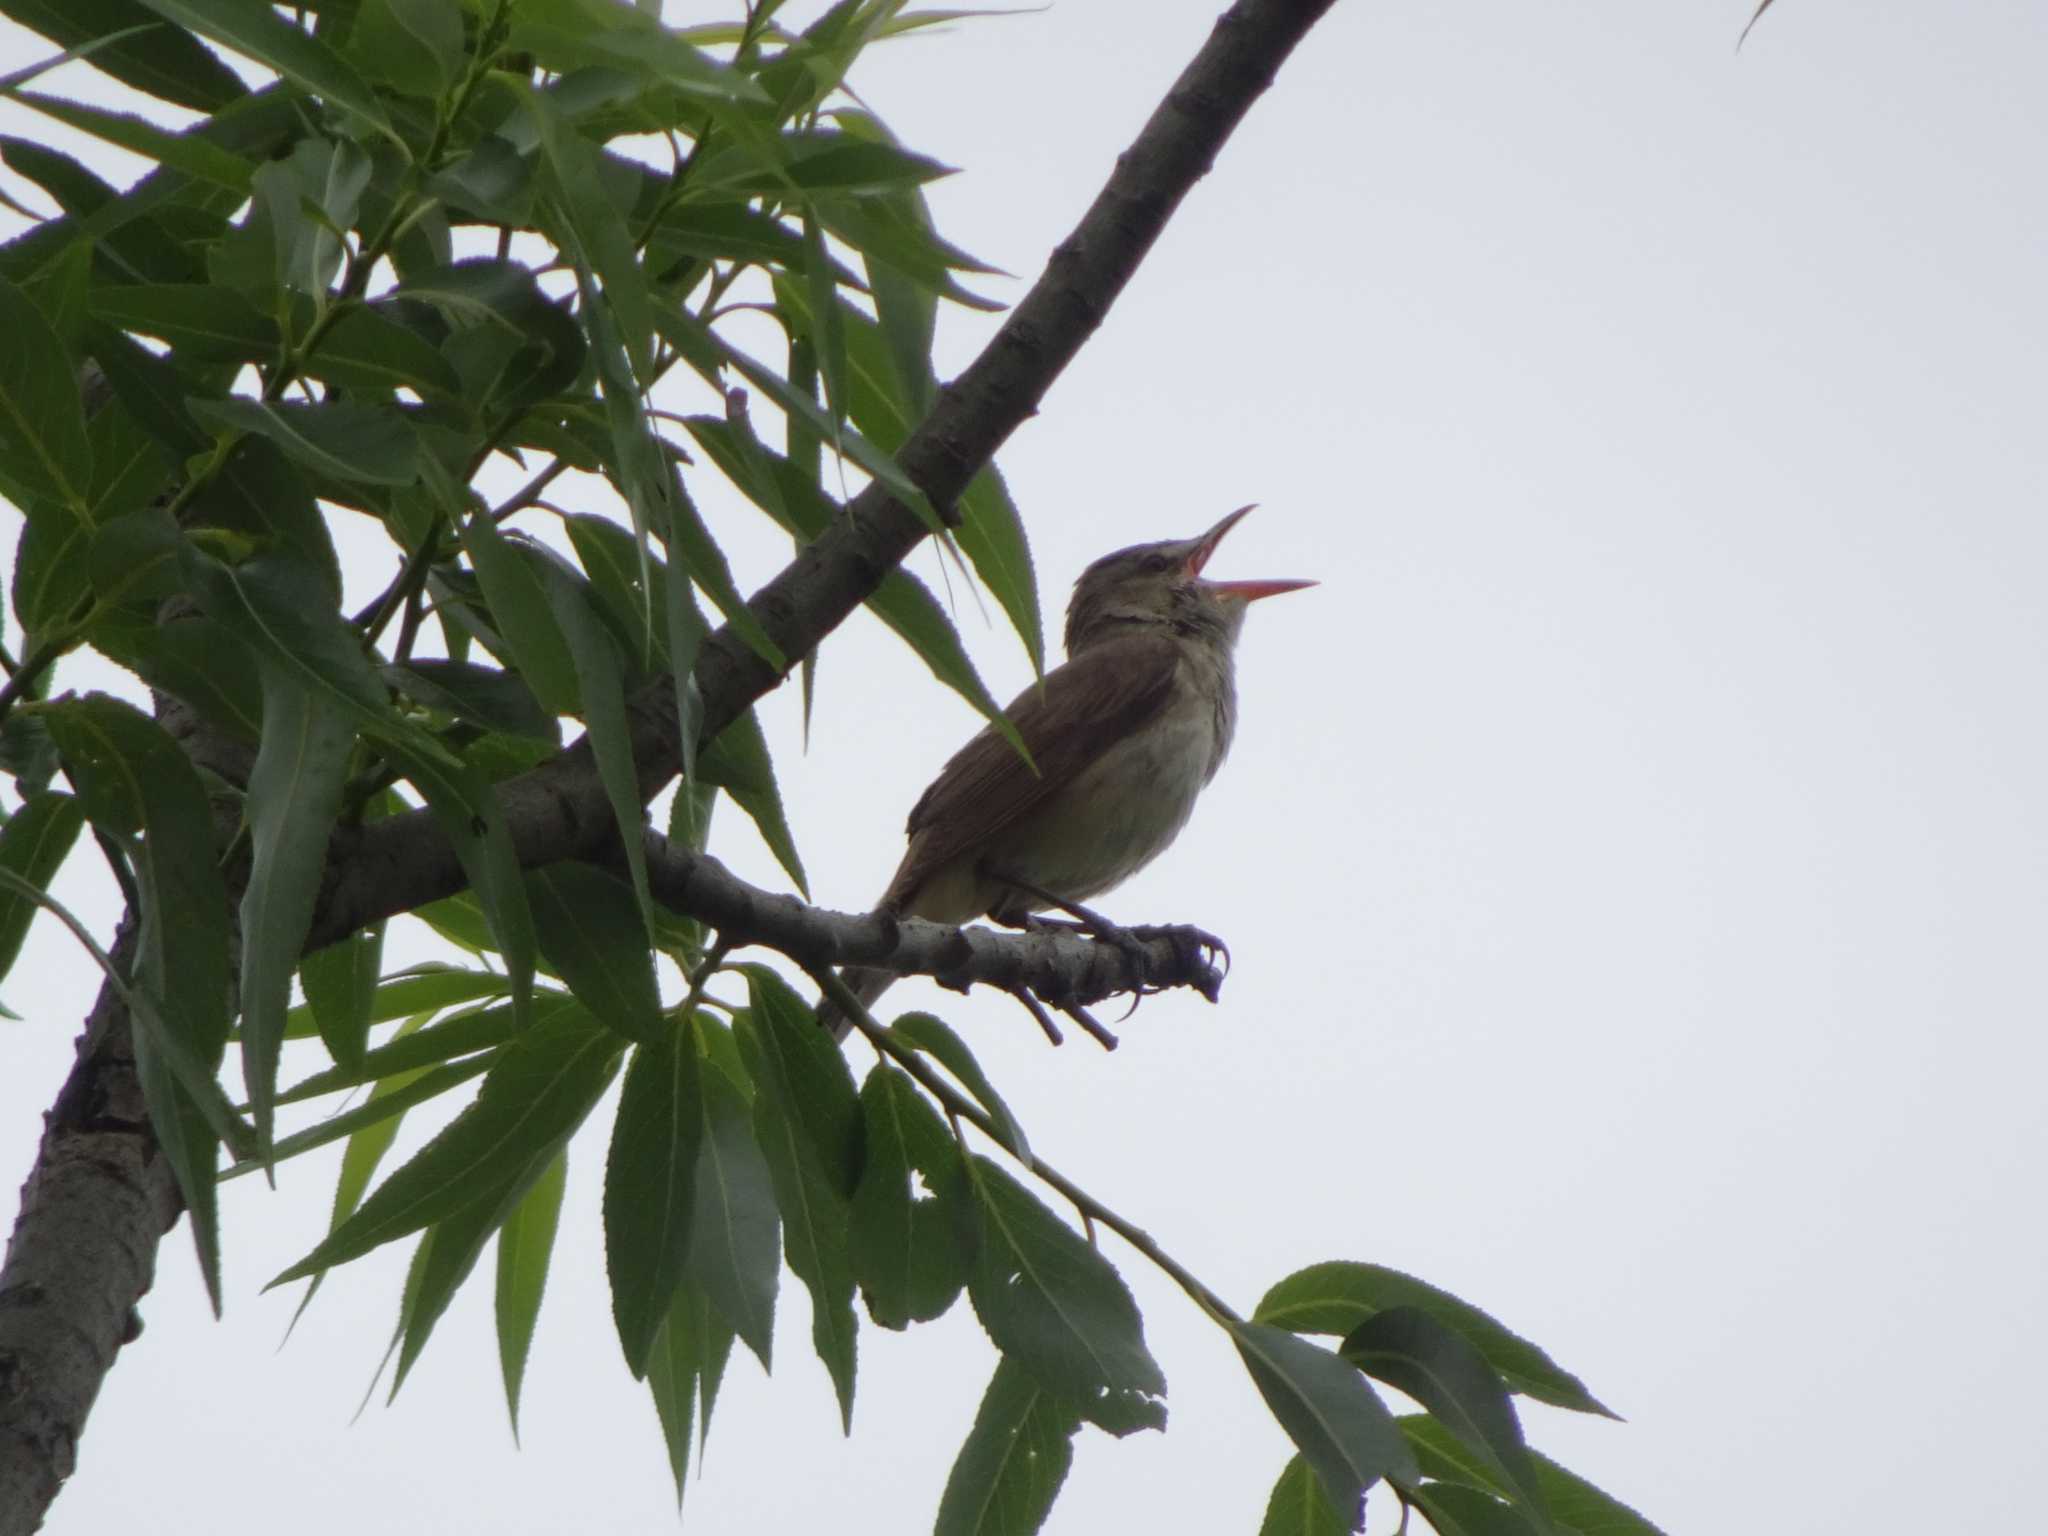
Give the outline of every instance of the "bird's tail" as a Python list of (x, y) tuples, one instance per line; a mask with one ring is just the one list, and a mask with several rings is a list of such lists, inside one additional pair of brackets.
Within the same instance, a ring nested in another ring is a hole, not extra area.
[[(840, 972), (840, 978), (860, 1001), (863, 1007), (870, 1007), (898, 977), (896, 973), (887, 970), (849, 967)], [(821, 1001), (818, 1012), (819, 1024), (832, 1031), (835, 1040), (844, 1040), (852, 1026), (851, 1019), (828, 997)]]

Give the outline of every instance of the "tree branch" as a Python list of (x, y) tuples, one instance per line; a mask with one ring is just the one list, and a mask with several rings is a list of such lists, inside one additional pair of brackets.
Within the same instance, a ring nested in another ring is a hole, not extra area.
[[(1056, 247), (1044, 273), (967, 370), (942, 391), (935, 408), (896, 455), (902, 469), (938, 506), (951, 504), (1019, 424), (1036, 412), (1048, 389), (1099, 325), (1170, 218), (1287, 57), (1333, 0), (1241, 0), (1220, 18), (1211, 36), (1152, 115), (1074, 231)], [(869, 485), (834, 523), (752, 598), (749, 607), (786, 658), (808, 655), (925, 536), (924, 522), (876, 485)], [(317, 949), (370, 923), (460, 891), (467, 881), (454, 849), (429, 812), (420, 811), (365, 827), (331, 864), (308, 944)], [(498, 786), (500, 808), (522, 867), (591, 854), (612, 831), (612, 815), (586, 739), (541, 767)], [(705, 642), (694, 673), (704, 705), (701, 741), (706, 743), (782, 680), (727, 624)], [(662, 678), (629, 700), (629, 726), (643, 800), (651, 798), (679, 772), (681, 760), (673, 684)]]
[[(26, 1181), (0, 1281), (0, 1536), (25, 1536), (39, 1525), (43, 1510), (72, 1470), (86, 1417), (121, 1345), (134, 1336), (136, 1303), (152, 1284), (158, 1243), (184, 1208), (169, 1163), (156, 1145), (136, 1070), (128, 1014), (114, 986), (103, 985), (80, 1042), (76, 1063), (48, 1115), (35, 1163)], [(112, 949), (115, 962), (125, 968), (132, 952), (133, 923), (125, 924)]]
[[(1034, 994), (1059, 1008), (1077, 1008), (1118, 996), (1188, 986), (1214, 1002), (1222, 980), (1195, 930), (1187, 928), (1132, 928), (1129, 948), (1074, 933), (1008, 933), (984, 927), (956, 927), (884, 914), (844, 914), (806, 905), (793, 896), (768, 892), (737, 878), (718, 861), (650, 832), (645, 845), (651, 892), (664, 906), (710, 925), (725, 942), (763, 944), (787, 955), (809, 971), (850, 964), (934, 977), (943, 986), (963, 991), (975, 983)], [(607, 862), (623, 867), (614, 850)]]

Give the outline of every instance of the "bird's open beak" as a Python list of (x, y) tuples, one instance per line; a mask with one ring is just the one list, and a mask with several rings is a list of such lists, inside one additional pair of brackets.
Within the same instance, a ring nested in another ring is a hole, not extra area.
[[(1270, 579), (1264, 580), (1215, 581), (1206, 579), (1202, 584), (1214, 592), (1234, 596), (1246, 602), (1314, 586), (1316, 581), (1297, 579)], [(1188, 559), (1187, 570), (1190, 576), (1199, 577), (1221, 541), (1257, 504), (1252, 504), (1235, 510), (1223, 518), (1201, 537)]]

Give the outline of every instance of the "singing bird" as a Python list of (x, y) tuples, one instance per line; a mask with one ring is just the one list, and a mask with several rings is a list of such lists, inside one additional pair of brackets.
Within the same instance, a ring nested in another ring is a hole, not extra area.
[[(1064, 626), (1068, 660), (1014, 700), (1006, 714), (1030, 751), (1029, 764), (993, 727), (985, 728), (949, 760), (909, 813), (907, 851), (876, 910), (955, 925), (984, 915), (1009, 926), (1028, 926), (1034, 913), (1084, 903), (1147, 866), (1174, 841), (1229, 750), (1235, 723), (1234, 650), (1250, 602), (1316, 584), (1301, 580), (1210, 581), (1202, 573), (1224, 537), (1252, 508), (1236, 509), (1198, 537), (1131, 546), (1098, 559), (1078, 578)], [(896, 979), (892, 972), (853, 967), (843, 978), (866, 1005)], [(828, 1002), (820, 1018), (843, 1036), (848, 1025)]]

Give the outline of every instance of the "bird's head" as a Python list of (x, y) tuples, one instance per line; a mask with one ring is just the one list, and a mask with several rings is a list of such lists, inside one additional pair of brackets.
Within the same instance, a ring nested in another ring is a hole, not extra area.
[(1314, 581), (1290, 579), (1223, 581), (1208, 580), (1201, 573), (1227, 533), (1253, 508), (1248, 505), (1229, 514), (1200, 536), (1131, 546), (1098, 559), (1078, 579), (1068, 611), (1064, 643), (1070, 656), (1098, 641), (1129, 632), (1131, 626), (1152, 626), (1226, 645), (1234, 644), (1250, 601), (1315, 585)]

